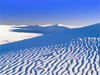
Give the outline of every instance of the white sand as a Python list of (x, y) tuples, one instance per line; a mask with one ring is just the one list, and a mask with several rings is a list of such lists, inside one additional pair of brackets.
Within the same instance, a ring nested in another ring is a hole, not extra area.
[(9, 31), (12, 29), (18, 29), (16, 28), (11, 28), (15, 26), (11, 25), (0, 25), (0, 45), (3, 44), (5, 44), (18, 41), (26, 39), (32, 38), (43, 35), (44, 34), (36, 33), (25, 33), (17, 32)]

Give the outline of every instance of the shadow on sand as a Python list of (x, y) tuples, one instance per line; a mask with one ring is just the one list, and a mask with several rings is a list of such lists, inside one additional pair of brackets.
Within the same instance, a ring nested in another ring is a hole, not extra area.
[(37, 25), (30, 25), (26, 26), (14, 27), (12, 28), (19, 28), (17, 29), (13, 29), (9, 31), (17, 32), (30, 33), (39, 33), (46, 34), (54, 32), (56, 32), (69, 29), (70, 28), (68, 28), (61, 26), (56, 25), (50, 26), (45, 26), (45, 27)]

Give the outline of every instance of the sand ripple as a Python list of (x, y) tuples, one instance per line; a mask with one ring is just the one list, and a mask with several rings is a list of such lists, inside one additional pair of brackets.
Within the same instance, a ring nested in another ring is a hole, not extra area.
[(76, 40), (72, 40), (68, 45), (67, 43), (61, 44), (51, 45), (42, 47), (38, 47), (22, 50), (22, 49), (20, 50), (8, 52), (0, 55), (0, 74), (3, 75), (100, 75), (100, 59), (98, 51), (99, 51), (100, 45), (100, 38), (90, 37), (86, 37), (88, 38), (77, 38)]

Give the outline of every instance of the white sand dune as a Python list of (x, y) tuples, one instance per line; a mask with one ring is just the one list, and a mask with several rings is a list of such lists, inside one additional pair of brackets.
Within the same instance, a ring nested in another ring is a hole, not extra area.
[(68, 29), (79, 28), (83, 26), (71, 26), (59, 24), (55, 25), (48, 24), (50, 25), (0, 25), (0, 36), (1, 34), (0, 39), (0, 45), (9, 43), (22, 40), (36, 37), (41, 36), (41, 35), (55, 32), (64, 30)]
[(38, 33), (21, 33), (9, 31), (13, 29), (19, 29), (17, 28), (12, 28), (15, 26), (13, 25), (0, 25), (0, 45), (3, 44), (5, 44), (13, 42), (22, 40), (31, 38), (43, 35), (44, 34)]
[[(96, 44), (91, 41), (88, 40), (90, 38), (86, 38), (86, 39), (84, 42), (84, 40), (85, 39), (80, 39), (83, 41), (80, 45), (76, 43), (81, 42), (77, 40), (74, 40), (77, 42), (72, 45), (72, 42), (75, 42), (73, 41), (71, 41), (70, 45), (64, 45), (60, 44), (58, 47), (58, 44), (55, 48), (55, 44), (53, 47), (53, 45), (45, 47), (39, 47), (31, 49), (21, 50), (17, 52), (18, 51), (7, 52), (9, 53), (1, 55), (0, 66), (1, 75), (33, 75), (62, 75), (66, 74), (73, 75), (99, 75), (100, 73), (99, 68), (99, 61), (98, 48), (99, 48), (97, 44), (98, 44), (98, 41), (96, 41)], [(91, 48), (90, 50), (89, 47), (86, 51), (86, 48), (82, 49), (82, 48), (86, 45), (92, 47)], [(94, 43), (90, 45), (88, 42), (89, 42)], [(86, 43), (85, 42), (87, 39), (88, 43)], [(95, 51), (94, 48), (97, 47), (97, 48)], [(72, 48), (74, 49), (71, 50), (71, 48)], [(85, 43), (84, 46), (83, 43)], [(92, 39), (91, 37), (90, 39)], [(68, 49), (69, 47), (70, 49)], [(94, 46), (96, 47), (93, 47)], [(49, 51), (50, 50), (52, 51)]]
[[(58, 32), (39, 37), (36, 40), (35, 38), (30, 40), (21, 41), (13, 43), (2, 45), (1, 46), (0, 65), (0, 74), (3, 75), (100, 75), (100, 39), (98, 31), (96, 34), (96, 31), (100, 30), (98, 29), (98, 25), (93, 25), (95, 26), (91, 26), (83, 28), (68, 30)], [(76, 33), (77, 34), (68, 35), (69, 30), (71, 33), (76, 31)], [(88, 34), (85, 33), (85, 31), (84, 32), (80, 32), (82, 29), (82, 31), (84, 30), (88, 30), (87, 32)], [(19, 43), (20, 45), (16, 47)], [(75, 38), (72, 36), (73, 35), (75, 36)], [(63, 35), (66, 34), (68, 34), (67, 35)], [(94, 28), (96, 27), (97, 29)], [(40, 45), (39, 43), (40, 41)], [(46, 46), (45, 44), (46, 42)], [(90, 32), (92, 33), (89, 33)], [(66, 41), (67, 40), (69, 41)], [(27, 43), (29, 44), (26, 44)]]

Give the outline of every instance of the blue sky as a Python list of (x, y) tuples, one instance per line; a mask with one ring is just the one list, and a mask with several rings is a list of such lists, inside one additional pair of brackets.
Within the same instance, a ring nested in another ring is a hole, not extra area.
[(0, 5), (1, 19), (1, 24), (20, 24), (18, 25), (23, 24), (31, 25), (46, 24), (58, 24), (75, 25), (89, 25), (93, 24), (98, 23), (100, 22), (99, 8), (100, 2), (99, 0), (0, 0), (0, 3), (1, 7)]

